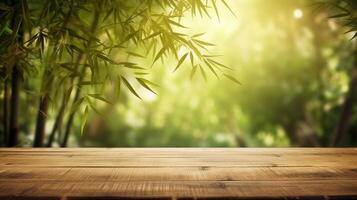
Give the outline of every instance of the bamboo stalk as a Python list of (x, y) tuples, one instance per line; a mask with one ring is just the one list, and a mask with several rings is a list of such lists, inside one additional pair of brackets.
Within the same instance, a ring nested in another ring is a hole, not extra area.
[(8, 143), (9, 129), (9, 111), (8, 113), (9, 105), (9, 93), (8, 82), (7, 78), (4, 82), (4, 93), (3, 102), (4, 100), (3, 109), (3, 129), (4, 127), (3, 134), (3, 144), (7, 144)]
[(45, 136), (46, 121), (48, 113), (49, 95), (47, 92), (41, 99), (39, 105), (37, 120), (36, 126), (35, 137), (33, 146), (36, 147), (42, 147), (43, 145), (44, 136)]
[(10, 112), (9, 133), (9, 137), (8, 146), (11, 147), (16, 146), (18, 143), (19, 126), (18, 121), (19, 101), (20, 85), (20, 72), (16, 63), (13, 68), (12, 74), (11, 87), (11, 99)]
[[(343, 104), (342, 109), (340, 116), (338, 125), (336, 130), (333, 136), (331, 141), (330, 146), (337, 146), (342, 144), (346, 144), (346, 140), (348, 135), (348, 132), (349, 124), (351, 120), (353, 112), (353, 108), (356, 102), (355, 102), (357, 98), (357, 59), (355, 55), (354, 60), (354, 68), (352, 69), (351, 76), (351, 80), (349, 85), (349, 89), (346, 95), (346, 97)], [(354, 54), (356, 54), (357, 52), (357, 41), (355, 45)]]
[[(75, 114), (75, 112), (72, 112), (69, 117), (66, 124), (64, 136), (63, 140), (61, 144), (61, 147), (67, 147), (68, 140), (69, 138), (70, 132), (73, 122)], [(95, 11), (93, 19), (91, 26), (91, 33), (95, 33), (98, 23), (99, 19), (99, 15), (100, 13), (99, 9), (95, 9)], [(76, 89), (75, 96), (73, 100), (73, 103), (77, 101), (80, 97), (81, 88), (79, 84), (78, 87)], [(81, 73), (81, 75), (78, 80), (79, 83), (82, 82), (83, 78), (86, 68), (85, 64), (82, 68)], [(92, 40), (90, 39), (87, 43), (88, 49), (91, 45)]]
[(63, 120), (64, 113), (66, 106), (65, 96), (63, 96), (60, 108), (59, 107), (58, 113), (56, 117), (56, 119), (51, 132), (48, 140), (47, 147), (51, 147), (53, 143), (56, 133), (61, 125)]

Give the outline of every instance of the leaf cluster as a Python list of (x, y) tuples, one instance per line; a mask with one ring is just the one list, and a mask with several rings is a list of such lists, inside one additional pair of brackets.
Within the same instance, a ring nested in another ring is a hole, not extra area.
[[(213, 0), (209, 1), (197, 0), (104, 0), (100, 1), (90, 0), (29, 0), (13, 4), (1, 3), (0, 40), (1, 72), (3, 80), (8, 77), (15, 62), (21, 63), (25, 83), (33, 90), (38, 92), (38, 96), (48, 96), (54, 105), (63, 95), (66, 103), (71, 105), (69, 109), (70, 113), (83, 109), (83, 125), (87, 118), (89, 108), (99, 112), (95, 102), (103, 102), (108, 103), (112, 102), (103, 95), (106, 88), (115, 85), (120, 93), (121, 87), (125, 87), (134, 95), (141, 98), (136, 89), (135, 84), (140, 86), (156, 94), (153, 83), (145, 77), (150, 71), (150, 66), (141, 66), (135, 62), (131, 62), (128, 58), (142, 59), (152, 57), (152, 64), (164, 59), (171, 55), (177, 58), (177, 64), (173, 71), (178, 70), (186, 61), (192, 65), (191, 77), (199, 71), (205, 80), (207, 71), (218, 77), (222, 74), (237, 83), (239, 82), (226, 72), (232, 69), (217, 61), (216, 56), (210, 54), (209, 48), (215, 45), (200, 38), (204, 33), (189, 35), (184, 32), (189, 28), (180, 22), (187, 13), (193, 16), (199, 15), (209, 17), (213, 11), (219, 19), (217, 4), (222, 4), (232, 12), (225, 0)], [(178, 52), (184, 51), (183, 56)], [(145, 52), (138, 52), (143, 48)], [(80, 91), (77, 96), (75, 91)]]

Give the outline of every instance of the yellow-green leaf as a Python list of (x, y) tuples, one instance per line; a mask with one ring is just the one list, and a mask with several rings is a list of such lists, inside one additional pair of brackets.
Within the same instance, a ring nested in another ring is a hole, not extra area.
[(197, 70), (197, 65), (193, 66), (193, 67), (191, 71), (190, 77), (192, 80)]
[(148, 90), (155, 94), (157, 94), (154, 90), (153, 91), (147, 83), (146, 85), (146, 81), (148, 80), (140, 78), (136, 78), (137, 80), (140, 84), (141, 85)]
[(179, 68), (187, 56), (189, 54), (187, 53), (183, 55), (178, 62), (178, 63), (175, 69), (174, 68), (174, 72)]
[(216, 0), (212, 0), (212, 4), (216, 13), (218, 20), (219, 22), (220, 20), (220, 19), (218, 11), (216, 4)]
[(157, 53), (157, 54), (153, 62), (153, 64), (161, 57), (166, 50), (168, 48), (164, 47)]
[(194, 59), (193, 54), (194, 53), (190, 52), (190, 58), (192, 68), (194, 65)]
[(242, 84), (234, 77), (230, 75), (226, 74), (223, 75), (225, 76), (232, 81), (240, 85)]
[(205, 72), (201, 65), (199, 65), (200, 70), (205, 81), (207, 81), (207, 77)]
[(225, 1), (226, 0), (222, 0), (222, 2), (230, 11), (237, 19), (237, 16), (236, 15), (230, 7)]
[(127, 55), (128, 54), (132, 56), (143, 58), (145, 57), (137, 53), (133, 52), (127, 51)]
[(96, 99), (100, 100), (109, 104), (111, 104), (111, 102), (110, 102), (99, 94), (88, 94), (88, 96)]
[(210, 63), (207, 62), (207, 60), (204, 60), (204, 61), (209, 68), (212, 73), (218, 78), (218, 76), (214, 69), (213, 68), (210, 64)]
[(81, 125), (81, 136), (83, 133), (84, 129), (88, 116), (88, 105), (86, 105), (83, 115)]
[(140, 99), (142, 99), (137, 93), (127, 80), (122, 76), (121, 77), (122, 80), (126, 86), (130, 91), (130, 92)]

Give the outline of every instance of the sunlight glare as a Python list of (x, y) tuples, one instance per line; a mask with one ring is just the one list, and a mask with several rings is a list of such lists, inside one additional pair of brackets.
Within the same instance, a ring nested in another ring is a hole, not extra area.
[(303, 17), (303, 13), (301, 9), (295, 9), (293, 12), (293, 16), (298, 19)]

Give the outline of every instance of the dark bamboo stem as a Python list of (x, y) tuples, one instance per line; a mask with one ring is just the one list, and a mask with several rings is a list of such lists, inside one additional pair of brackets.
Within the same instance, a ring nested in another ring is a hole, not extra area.
[(46, 122), (48, 112), (49, 96), (47, 92), (41, 99), (39, 103), (39, 107), (38, 111), (36, 127), (35, 136), (33, 147), (42, 147), (43, 145), (44, 138), (45, 134)]
[(60, 108), (59, 107), (58, 113), (56, 117), (56, 119), (51, 132), (48, 140), (47, 147), (52, 147), (52, 146), (56, 133), (61, 125), (63, 120), (64, 113), (66, 105), (66, 99), (64, 95), (63, 97)]
[(18, 121), (19, 101), (20, 85), (20, 72), (17, 64), (15, 64), (12, 70), (11, 91), (11, 99), (10, 112), (9, 133), (9, 137), (8, 146), (11, 147), (16, 146), (18, 143), (19, 126)]
[[(37, 118), (36, 128), (34, 142), (33, 146), (36, 147), (41, 147), (44, 145), (44, 141), (46, 129), (46, 124), (48, 112), (48, 110), (50, 95), (49, 91), (46, 90), (44, 95), (42, 97), (41, 95), (39, 106)], [(53, 141), (56, 130), (59, 125), (62, 118), (64, 107), (65, 106), (61, 105), (61, 109), (59, 114), (56, 118), (56, 122), (51, 133), (47, 146), (50, 145), (51, 147)], [(62, 25), (62, 29), (66, 27), (72, 14), (73, 10), (73, 0), (71, 0), (71, 4), (70, 9), (66, 15), (66, 19)], [(48, 77), (50, 73), (47, 69), (45, 71), (42, 79), (45, 84), (45, 80), (49, 78)], [(51, 80), (45, 85), (41, 86), (43, 87), (47, 87), (51, 88), (52, 86), (52, 82)], [(55, 59), (56, 54), (53, 51), (52, 57)], [(59, 41), (56, 41), (54, 46), (57, 46)]]
[[(9, 138), (7, 146), (12, 147), (18, 145), (19, 126), (18, 122), (19, 100), (21, 72), (18, 63), (15, 63), (12, 68), (11, 75), (11, 94), (9, 120)], [(17, 30), (19, 31), (13, 31), (13, 35), (12, 36), (14, 40), (13, 41), (14, 43), (18, 43), (22, 38), (21, 38), (23, 33), (21, 21), (21, 16), (19, 12), (19, 11), (21, 7), (21, 2), (19, 1), (13, 1), (12, 3), (14, 10), (14, 12), (12, 18), (12, 28), (13, 30)], [(14, 34), (17, 32), (20, 37), (20, 40), (17, 35)]]
[(331, 146), (337, 146), (344, 145), (346, 142), (349, 125), (352, 115), (353, 107), (356, 102), (357, 90), (357, 68), (354, 68), (352, 74), (351, 80), (346, 98), (344, 102), (340, 116), (338, 125), (336, 130), (332, 141)]
[[(345, 101), (344, 101), (337, 128), (333, 136), (331, 141), (330, 146), (336, 146), (345, 145), (348, 134), (348, 131), (349, 125), (353, 112), (353, 108), (356, 102), (357, 98), (357, 56), (354, 56), (354, 68), (352, 69), (351, 76), (351, 80), (349, 85), (349, 89), (346, 95)], [(356, 42), (354, 51), (354, 55), (357, 54), (357, 42)]]
[(8, 112), (9, 106), (9, 91), (8, 86), (8, 82), (7, 78), (4, 82), (4, 93), (3, 102), (4, 100), (3, 109), (3, 143), (4, 145), (8, 144), (9, 128), (9, 110)]
[[(75, 114), (75, 112), (72, 112), (69, 117), (66, 124), (64, 136), (63, 140), (60, 146), (63, 147), (67, 147), (68, 140), (69, 138), (70, 132), (73, 122)], [(98, 24), (100, 11), (98, 8), (96, 8), (91, 26), (91, 33), (94, 35)], [(73, 98), (73, 103), (78, 101), (80, 97), (81, 88), (79, 85), (76, 90), (74, 100)], [(86, 68), (85, 64), (82, 68), (81, 72), (81, 76), (79, 78), (78, 82), (82, 82), (86, 69)], [(87, 47), (90, 48), (92, 40), (89, 40), (87, 44)]]

